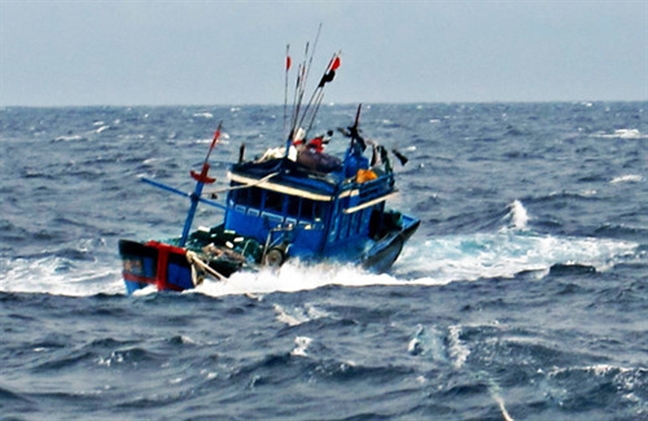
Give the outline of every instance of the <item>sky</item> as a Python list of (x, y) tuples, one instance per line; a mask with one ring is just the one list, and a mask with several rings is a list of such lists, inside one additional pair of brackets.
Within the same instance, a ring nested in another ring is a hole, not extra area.
[(45, 0), (0, 0), (0, 106), (147, 105), (215, 105), (282, 104), (284, 100), (286, 47), (289, 43), (293, 64), (289, 78), (293, 88), (297, 64), (305, 61), (304, 46), (316, 47), (309, 80), (315, 85), (333, 54), (341, 50), (342, 64), (334, 81), (326, 86), (325, 102), (348, 103), (525, 102), (546, 101), (648, 101), (648, 0), (578, 1), (335, 1), (263, 1)]

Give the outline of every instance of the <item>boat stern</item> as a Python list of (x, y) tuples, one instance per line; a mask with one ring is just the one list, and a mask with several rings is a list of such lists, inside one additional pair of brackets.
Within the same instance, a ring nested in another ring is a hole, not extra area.
[(151, 285), (155, 286), (158, 290), (169, 290), (180, 291), (194, 287), (192, 275), (192, 269), (186, 255), (186, 251), (182, 248), (162, 243), (151, 241), (143, 243), (127, 240), (119, 240), (119, 251), (122, 261), (122, 274), (128, 294)]

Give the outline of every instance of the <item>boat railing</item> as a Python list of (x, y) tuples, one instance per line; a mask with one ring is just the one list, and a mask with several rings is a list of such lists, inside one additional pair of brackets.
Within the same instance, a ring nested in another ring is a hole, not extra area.
[(349, 179), (347, 183), (343, 184), (340, 194), (341, 197), (349, 195), (348, 192), (356, 192), (352, 196), (357, 195), (361, 201), (371, 200), (377, 197), (382, 196), (395, 190), (394, 185), (394, 178), (392, 173), (383, 174), (372, 180), (368, 180), (361, 182), (359, 182), (354, 179)]

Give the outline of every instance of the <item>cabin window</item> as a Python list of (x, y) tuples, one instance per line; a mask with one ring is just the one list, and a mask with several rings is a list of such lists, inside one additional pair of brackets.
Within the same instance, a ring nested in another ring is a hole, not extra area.
[(236, 190), (230, 191), (230, 197), (234, 205), (264, 211), (280, 214), (299, 220), (311, 222), (316, 221), (322, 221), (325, 216), (328, 203), (316, 201), (296, 196), (288, 195), (277, 192), (256, 187), (249, 187)]
[(313, 218), (316, 220), (320, 220), (324, 218), (325, 214), (325, 204), (321, 202), (313, 202)]
[(250, 187), (232, 191), (235, 204), (251, 208), (257, 209), (261, 209), (261, 200), (263, 197), (263, 191), (257, 187)]
[(233, 200), (236, 205), (240, 205), (253, 208), (259, 209), (261, 205), (261, 199), (262, 195), (260, 189), (251, 187), (253, 188), (245, 188), (237, 190), (232, 191), (233, 195)]
[(282, 195), (276, 192), (265, 190), (265, 199), (264, 210), (274, 211), (279, 213), (283, 213), (282, 204), (283, 206), (282, 199)]
[(293, 196), (288, 196), (286, 200), (286, 213), (290, 216), (294, 218), (299, 218), (299, 209), (300, 201), (299, 197)]
[(313, 201), (305, 199), (302, 199), (301, 208), (300, 219), (304, 219), (313, 220), (314, 218), (314, 205)]
[(294, 196), (289, 196), (287, 200), (287, 206), (286, 211), (289, 216), (302, 220), (312, 221), (323, 218), (324, 214), (324, 206), (320, 202)]

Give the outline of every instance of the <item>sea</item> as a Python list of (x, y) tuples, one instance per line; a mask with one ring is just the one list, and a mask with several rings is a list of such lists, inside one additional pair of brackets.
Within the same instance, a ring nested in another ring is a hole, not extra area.
[[(524, 103), (363, 104), (360, 120), (361, 135), (409, 158), (405, 166), (393, 159), (399, 192), (388, 205), (421, 219), (421, 225), (389, 273), (373, 274), (344, 263), (288, 261), (281, 269), (237, 273), (225, 282), (206, 281), (194, 291), (182, 293), (143, 290), (129, 297), (121, 279), (118, 239), (162, 239), (180, 235), (189, 200), (141, 182), (144, 176), (188, 192), (194, 188), (189, 172), (200, 168), (220, 121), (223, 135), (210, 156), (211, 173), (218, 181), (204, 190), (217, 194), (228, 186), (227, 171), (244, 143), (246, 160), (285, 143), (286, 119), (283, 105), (0, 108), (0, 419), (5, 420), (544, 420), (597, 421), (648, 420), (648, 102), (546, 102)], [(353, 125), (357, 104), (322, 104), (311, 133), (335, 130), (326, 152), (341, 153), (349, 141), (337, 129)], [(218, 225), (223, 211), (200, 205), (193, 227)]]

